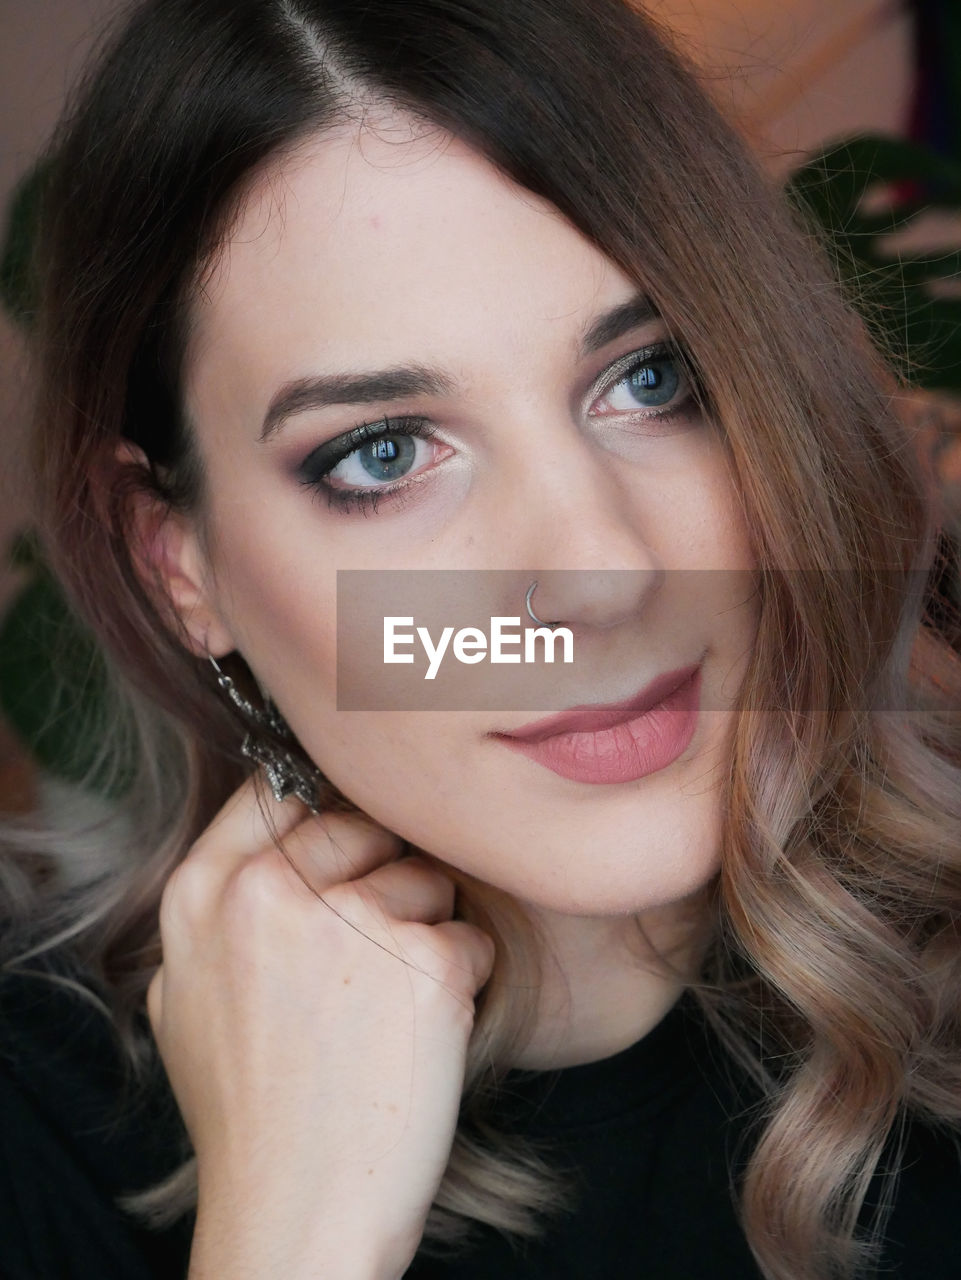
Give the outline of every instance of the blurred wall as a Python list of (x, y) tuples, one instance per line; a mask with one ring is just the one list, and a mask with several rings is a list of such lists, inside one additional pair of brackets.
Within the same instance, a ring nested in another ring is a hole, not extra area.
[[(68, 84), (79, 70), (97, 24), (118, 7), (118, 0), (0, 0), (0, 210), (6, 210), (14, 184), (29, 167), (59, 114)], [(21, 343), (7, 317), (0, 311), (0, 458), (0, 553), (24, 518), (23, 490), (18, 478), (19, 448), (24, 410)], [(0, 610), (9, 596), (12, 580), (0, 569)]]
[(654, 0), (649, 6), (680, 34), (691, 53), (711, 71), (711, 81), (721, 102), (739, 116), (775, 171), (790, 169), (800, 156), (827, 139), (863, 130), (901, 131), (906, 126), (912, 82), (911, 21), (901, 0)]

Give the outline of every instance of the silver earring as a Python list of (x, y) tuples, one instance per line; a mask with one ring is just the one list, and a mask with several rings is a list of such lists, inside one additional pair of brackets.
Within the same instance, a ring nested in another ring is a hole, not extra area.
[[(295, 738), (289, 726), (269, 696), (265, 696), (263, 709), (256, 707), (238, 691), (234, 681), (221, 668), (212, 655), (208, 654), (208, 658), (215, 671), (218, 685), (237, 708), (255, 727), (270, 736), (258, 736), (248, 730), (241, 745), (241, 753), (263, 769), (275, 799), (280, 802), (293, 793), (313, 812), (319, 811), (318, 785), (322, 777), (319, 770), (298, 759), (283, 743), (295, 744)], [(270, 741), (271, 736), (281, 741)]]
[(553, 629), (561, 625), (560, 621), (545, 622), (536, 617), (531, 608), (530, 600), (537, 585), (537, 579), (530, 586), (527, 591), (525, 603), (528, 614), (537, 625)]

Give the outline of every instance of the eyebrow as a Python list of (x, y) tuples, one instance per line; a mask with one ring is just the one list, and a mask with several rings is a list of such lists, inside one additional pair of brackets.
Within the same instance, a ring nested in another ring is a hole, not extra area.
[(592, 354), (606, 345), (632, 331), (660, 318), (657, 310), (649, 298), (639, 293), (623, 303), (602, 314), (590, 324), (582, 337), (580, 347), (582, 358)]
[[(343, 404), (365, 404), (414, 398), (420, 396), (439, 396), (452, 394), (456, 388), (455, 382), (439, 368), (417, 364), (374, 371), (308, 376), (283, 384), (274, 395), (266, 412), (259, 437), (261, 443), (275, 435), (289, 418), (303, 412)], [(644, 294), (638, 294), (596, 317), (585, 330), (580, 341), (581, 357), (586, 357), (627, 333), (658, 318), (658, 311)]]

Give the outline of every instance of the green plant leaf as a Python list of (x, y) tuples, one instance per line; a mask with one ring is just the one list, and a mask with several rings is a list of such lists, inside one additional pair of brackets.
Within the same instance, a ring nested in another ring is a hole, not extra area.
[(832, 251), (840, 275), (852, 302), (861, 312), (902, 379), (928, 389), (957, 391), (961, 384), (961, 299), (940, 293), (935, 286), (958, 281), (961, 264), (961, 246), (925, 253), (901, 252), (889, 237), (909, 227), (928, 210), (961, 211), (961, 166), (916, 142), (877, 135), (864, 135), (827, 146), (802, 165), (788, 180), (785, 188)]
[(106, 664), (95, 641), (71, 611), (55, 579), (42, 564), (36, 564), (33, 574), (5, 613), (0, 631), (0, 710), (38, 765), (62, 779), (85, 784), (98, 793), (113, 796), (125, 791), (133, 777), (133, 760), (128, 752), (119, 770), (117, 750), (104, 751), (105, 745), (115, 741), (116, 725), (111, 723)]

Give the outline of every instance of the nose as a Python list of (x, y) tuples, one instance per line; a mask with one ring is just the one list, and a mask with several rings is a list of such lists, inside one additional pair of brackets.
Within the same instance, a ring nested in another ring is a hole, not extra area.
[(580, 437), (567, 435), (564, 443), (553, 445), (549, 462), (526, 467), (514, 493), (519, 508), (516, 520), (509, 523), (516, 537), (509, 560), (524, 567), (524, 593), (534, 579), (538, 582), (529, 606), (538, 619), (603, 629), (618, 626), (638, 617), (664, 582), (665, 566), (648, 542), (643, 528), (645, 515), (624, 474), (617, 474), (624, 464)]

